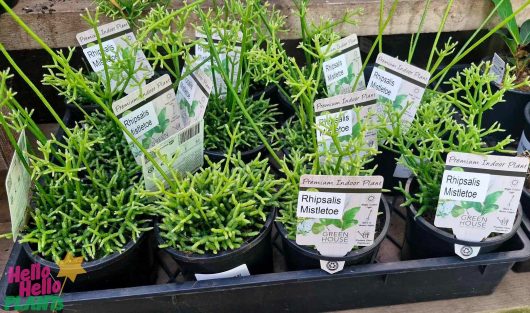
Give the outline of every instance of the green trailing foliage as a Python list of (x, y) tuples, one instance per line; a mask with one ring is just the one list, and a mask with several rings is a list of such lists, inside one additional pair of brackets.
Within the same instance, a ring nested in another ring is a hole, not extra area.
[[(494, 91), (491, 87), (491, 83), (495, 80), (495, 76), (490, 72), (491, 63), (483, 63), (466, 68), (456, 76), (448, 81), (449, 91), (441, 93), (428, 90), (417, 112), (414, 120), (409, 124), (402, 124), (401, 119), (402, 114), (396, 114), (390, 105), (385, 106), (381, 118), (392, 127), (380, 129), (381, 137), (388, 140), (387, 148), (402, 156), (399, 161), (411, 171), (418, 184), (418, 190), (407, 192), (401, 185), (398, 189), (405, 195), (406, 201), (403, 205), (413, 204), (417, 206), (419, 215), (436, 210), (442, 178), (445, 167), (445, 157), (451, 151), (483, 154), (490, 154), (494, 152), (510, 153), (504, 149), (513, 141), (509, 136), (489, 146), (486, 140), (491, 134), (503, 132), (498, 122), (486, 128), (483, 124), (483, 114), (498, 104), (503, 103), (506, 91), (528, 83), (528, 81), (514, 85), (515, 77), (509, 73), (514, 69), (509, 67), (501, 89)], [(476, 210), (486, 211), (492, 209), (486, 205), (480, 208), (473, 206)]]
[[(139, 195), (143, 185), (138, 166), (120, 129), (101, 113), (94, 113), (86, 120), (72, 128), (70, 134), (61, 139), (53, 137), (44, 144), (38, 144), (41, 156), (29, 155), (33, 180), (40, 183), (43, 189), (35, 190), (31, 200), (30, 220), (20, 241), (35, 245), (37, 253), (46, 259), (54, 261), (60, 260), (69, 252), (83, 256), (85, 261), (97, 259), (115, 252), (120, 252), (128, 242), (137, 240), (142, 233), (150, 229), (146, 214), (150, 213), (144, 204), (145, 200)], [(52, 151), (61, 157), (61, 161), (54, 158)]]
[(178, 188), (166, 188), (162, 181), (157, 182), (158, 190), (144, 194), (154, 199), (153, 209), (156, 209), (160, 218), (159, 226), (161, 236), (166, 242), (159, 247), (163, 248), (170, 247), (182, 252), (202, 254), (216, 254), (224, 251), (236, 249), (258, 235), (262, 229), (267, 218), (279, 204), (279, 199), (283, 193), (284, 185), (283, 179), (276, 179), (270, 171), (267, 160), (259, 160), (259, 157), (248, 163), (242, 162), (240, 154), (235, 155), (233, 151), (238, 137), (242, 135), (236, 127), (233, 133), (226, 127), (231, 143), (225, 160), (215, 163), (207, 159), (208, 165), (195, 173), (189, 173), (183, 177), (174, 171), (172, 175), (179, 181)]

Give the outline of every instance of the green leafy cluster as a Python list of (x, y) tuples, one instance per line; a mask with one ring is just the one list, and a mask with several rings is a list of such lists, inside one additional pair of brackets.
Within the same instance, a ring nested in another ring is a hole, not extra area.
[(159, 225), (161, 237), (167, 242), (159, 246), (163, 248), (170, 247), (179, 251), (199, 254), (210, 253), (216, 254), (222, 251), (236, 249), (259, 234), (267, 218), (279, 204), (279, 199), (283, 192), (283, 179), (276, 179), (270, 170), (267, 160), (259, 160), (259, 157), (248, 163), (243, 162), (240, 154), (234, 155), (233, 151), (237, 137), (241, 135), (236, 124), (235, 133), (228, 131), (231, 142), (226, 159), (218, 163), (214, 163), (207, 159), (208, 165), (195, 173), (189, 173), (184, 177), (180, 178), (178, 173), (173, 172), (173, 176), (180, 181), (176, 188), (166, 188), (163, 182), (157, 182), (158, 190), (144, 194), (154, 199), (154, 205), (160, 217)]
[(97, 0), (93, 0), (99, 10), (109, 17), (116, 19), (122, 18), (127, 20), (129, 24), (136, 28), (139, 18), (151, 9), (157, 6), (165, 7), (169, 4), (169, 0)]
[(20, 242), (34, 244), (38, 253), (45, 258), (54, 261), (61, 259), (69, 252), (83, 256), (85, 261), (97, 259), (115, 252), (121, 252), (125, 244), (138, 239), (142, 232), (149, 230), (146, 214), (150, 213), (144, 205), (139, 192), (143, 184), (139, 174), (140, 169), (133, 157), (123, 135), (118, 127), (99, 113), (94, 113), (85, 121), (71, 129), (71, 133), (61, 139), (53, 137), (44, 144), (39, 144), (39, 151), (43, 156), (29, 155), (33, 179), (41, 185), (35, 192), (32, 199), (31, 219)]
[[(211, 98), (204, 118), (205, 124), (204, 128), (205, 134), (205, 149), (215, 151), (228, 151), (231, 139), (227, 136), (224, 130), (227, 124), (232, 130), (238, 123), (241, 134), (235, 146), (240, 151), (250, 150), (258, 147), (262, 143), (259, 137), (255, 136), (251, 125), (245, 118), (240, 110), (236, 109), (230, 112), (230, 106), (221, 104), (209, 105), (215, 102), (226, 104), (225, 99), (215, 98)], [(277, 122), (275, 117), (280, 114), (277, 109), (277, 105), (270, 103), (269, 99), (264, 99), (262, 95), (262, 98), (257, 100), (249, 99), (246, 102), (246, 107), (250, 115), (253, 116), (254, 122), (265, 134), (271, 134), (275, 131)]]
[[(485, 197), (484, 203), (478, 202), (466, 201), (462, 201), (459, 205), (455, 205), (451, 211), (451, 215), (456, 218), (462, 215), (469, 209), (473, 209), (479, 213), (483, 216), (487, 214), (498, 210), (499, 206), (496, 202), (501, 195), (502, 195), (503, 191), (496, 191), (489, 194)], [(440, 211), (437, 211), (437, 215), (439, 215)]]
[[(506, 22), (506, 27), (498, 30), (497, 33), (503, 40), (511, 53), (511, 58), (507, 59), (511, 64), (515, 66), (515, 72), (517, 79), (524, 79), (529, 76), (528, 69), (528, 65), (530, 61), (530, 51), (529, 47), (530, 43), (530, 20), (526, 20), (519, 29), (515, 17)], [(495, 5), (498, 6), (497, 13), (502, 19), (509, 18), (513, 13), (512, 3), (508, 0), (492, 0)]]
[[(392, 127), (379, 129), (381, 136), (388, 140), (388, 148), (401, 155), (399, 162), (406, 166), (412, 173), (418, 184), (418, 190), (407, 191), (402, 187), (398, 187), (407, 199), (405, 205), (414, 204), (419, 207), (418, 214), (422, 215), (426, 211), (436, 209), (447, 154), (451, 151), (484, 154), (489, 154), (495, 152), (508, 152), (503, 149), (514, 140), (508, 136), (492, 145), (486, 144), (486, 138), (494, 133), (503, 132), (498, 122), (486, 128), (483, 124), (483, 114), (498, 104), (504, 102), (504, 94), (514, 86), (515, 77), (509, 74), (505, 76), (502, 89), (495, 91), (491, 88), (491, 83), (495, 80), (495, 76), (490, 72), (491, 63), (482, 63), (465, 69), (447, 82), (449, 89), (446, 93), (430, 92), (424, 98), (417, 112), (414, 120), (409, 124), (402, 123), (401, 118), (405, 110), (398, 114), (389, 106), (384, 107), (383, 120), (389, 123)], [(508, 73), (513, 69), (509, 66)]]
[(321, 219), (317, 222), (313, 224), (311, 230), (314, 234), (318, 234), (325, 230), (326, 226), (333, 225), (340, 229), (344, 231), (345, 230), (353, 226), (358, 224), (358, 220), (355, 219), (356, 215), (360, 210), (360, 207), (356, 207), (345, 210), (341, 219)]
[(164, 133), (169, 126), (169, 118), (166, 117), (166, 108), (164, 108), (157, 114), (158, 125), (154, 127), (150, 130), (145, 133), (144, 135), (144, 139), (142, 140), (142, 144), (145, 148), (149, 148), (151, 144), (152, 140), (152, 137), (157, 134), (161, 134)]

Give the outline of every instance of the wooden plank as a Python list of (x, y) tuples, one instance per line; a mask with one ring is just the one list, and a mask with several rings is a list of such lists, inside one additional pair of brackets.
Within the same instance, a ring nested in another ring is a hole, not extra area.
[[(80, 17), (87, 7), (93, 13), (94, 7), (91, 0), (20, 0), (13, 10), (52, 48), (58, 48), (77, 45), (75, 34), (88, 28), (86, 24)], [(364, 14), (359, 21), (359, 25), (355, 27), (346, 27), (340, 31), (344, 34), (355, 32), (360, 35), (373, 35), (378, 33), (379, 0), (313, 0), (310, 4), (310, 20), (317, 21), (321, 18), (326, 19), (340, 17), (346, 9), (364, 8)], [(490, 0), (454, 0), (454, 5), (448, 17), (445, 30), (450, 31), (476, 30), (491, 10), (492, 5)], [(401, 0), (396, 11), (396, 14), (384, 33), (388, 34), (397, 34), (412, 33), (416, 31), (423, 9), (425, 0)], [(6, 14), (1, 14), (0, 19), (0, 40), (8, 50), (35, 49), (40, 47)], [(291, 30), (282, 35), (284, 39), (296, 39), (300, 37), (300, 28), (297, 17), (293, 10), (292, 0), (270, 0), (286, 17), (287, 24)], [(436, 32), (445, 10), (447, 0), (433, 0), (427, 16), (424, 31), (429, 32)], [(518, 20), (523, 21), (530, 18), (530, 9), (526, 9)], [(519, 7), (525, 0), (512, 0), (514, 7)], [(391, 1), (387, 0), (385, 12), (389, 11)], [(180, 1), (173, 1), (173, 6), (177, 6)]]

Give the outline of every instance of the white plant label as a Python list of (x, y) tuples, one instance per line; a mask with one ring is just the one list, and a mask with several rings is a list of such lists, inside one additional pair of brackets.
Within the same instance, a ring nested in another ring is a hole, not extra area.
[[(474, 242), (479, 242), (488, 237), (492, 232), (499, 233), (509, 233), (512, 229), (516, 216), (528, 166), (528, 159), (523, 157), (513, 157), (490, 155), (483, 155), (455, 152), (449, 152), (446, 161), (446, 169), (444, 173), (434, 225), (443, 228), (450, 228), (458, 239)], [(470, 258), (478, 254), (480, 247), (455, 246), (455, 253), (463, 258)]]
[(234, 268), (223, 272), (212, 274), (195, 274), (195, 276), (197, 281), (206, 280), (225, 278), (232, 278), (239, 277), (250, 276), (250, 273), (246, 264), (241, 265)]
[[(368, 88), (375, 88), (378, 92), (380, 106), (390, 106), (395, 110), (400, 112), (404, 109), (407, 108), (402, 118), (401, 122), (406, 125), (412, 122), (419, 106), (425, 90), (430, 78), (430, 73), (422, 69), (382, 53), (377, 57), (375, 66), (368, 84)], [(393, 88), (398, 88), (396, 93)], [(395, 79), (400, 77), (400, 81)], [(386, 73), (384, 76), (382, 72)]]
[[(126, 48), (131, 46), (136, 40), (136, 39), (126, 20), (122, 19), (110, 23), (102, 25), (97, 28), (101, 41), (107, 64), (111, 64), (117, 60), (117, 56), (118, 48)], [(81, 46), (86, 57), (93, 71), (97, 73), (102, 79), (106, 79), (104, 71), (104, 66), (102, 58), (102, 53), (99, 46), (95, 32), (92, 28), (76, 35), (77, 40)], [(134, 78), (125, 89), (126, 94), (130, 93), (141, 86), (145, 85), (145, 79), (152, 77), (154, 73), (153, 69), (147, 60), (142, 50), (139, 48), (136, 55), (135, 72)], [(124, 74), (122, 73), (110, 73), (111, 79), (111, 85), (113, 89), (118, 83), (122, 83)]]
[(495, 82), (500, 85), (502, 84), (504, 77), (506, 65), (503, 59), (496, 53), (495, 52), (492, 60), (491, 73), (496, 76)]
[[(112, 105), (112, 109), (114, 113), (123, 124), (143, 146), (146, 149), (152, 148), (172, 135), (184, 127), (180, 110), (178, 110), (177, 106), (175, 93), (172, 86), (171, 78), (166, 74), (126, 96), (116, 101)], [(125, 137), (129, 143), (133, 154), (139, 165), (141, 161), (142, 152), (132, 141), (126, 133)]]
[[(169, 173), (171, 167), (181, 173), (192, 172), (203, 166), (204, 160), (203, 156), (204, 150), (204, 121), (202, 120), (194, 124), (190, 125), (169, 137), (164, 141), (160, 143), (149, 151), (157, 163), (165, 173)], [(141, 161), (146, 190), (156, 190), (156, 181), (162, 181), (162, 174), (158, 172), (155, 166), (142, 154)], [(163, 155), (163, 159), (159, 158)]]
[[(14, 152), (12, 159), (6, 178), (6, 192), (8, 200), (13, 236), (13, 241), (15, 241), (21, 230), (25, 226), (27, 219), (27, 211), (29, 202), (31, 186), (31, 175), (28, 173), (21, 160), (18, 153)], [(25, 158), (27, 164), (28, 160), (26, 156), (27, 148), (27, 142), (25, 133), (23, 130), (20, 134), (17, 144)]]
[(525, 151), (530, 150), (530, 142), (527, 138), (524, 131), (523, 131), (517, 148), (517, 152), (519, 155), (523, 153)]
[[(233, 85), (235, 86), (239, 70), (239, 66), (241, 50), (241, 46), (240, 42), (242, 38), (243, 34), (239, 32), (238, 36), (239, 38), (237, 42), (232, 43), (233, 47), (233, 51), (223, 51), (222, 46), (218, 44), (222, 39), (220, 34), (224, 34), (222, 29), (219, 33), (213, 34), (212, 39), (217, 49), (221, 63), (226, 67), (225, 69), (230, 77)], [(212, 61), (214, 65), (216, 60), (208, 60), (199, 68), (204, 72), (205, 72), (212, 81), (215, 81), (215, 87), (213, 91), (217, 95), (222, 96), (226, 95), (227, 87), (221, 75), (212, 69)], [(195, 35), (197, 39), (202, 39), (200, 44), (195, 45), (195, 54), (198, 58), (197, 62), (202, 62), (205, 60), (210, 58), (210, 52), (208, 48), (207, 36), (199, 31), (196, 31)]]
[[(359, 136), (361, 129), (361, 123), (375, 123), (377, 99), (376, 92), (370, 89), (354, 92), (356, 93), (343, 94), (328, 98), (316, 100), (314, 104), (316, 125), (317, 127), (317, 140), (321, 149), (325, 149), (324, 145), (329, 149), (333, 144), (330, 136), (324, 132), (328, 131), (331, 120), (335, 120), (338, 122), (337, 131), (339, 134), (339, 139), (349, 136)], [(365, 132), (365, 141), (367, 146), (377, 148), (377, 133), (375, 129)], [(360, 108), (359, 114), (354, 110), (355, 106)]]
[[(346, 255), (355, 246), (368, 246), (373, 244), (376, 230), (376, 225), (383, 182), (383, 176), (342, 176), (320, 175), (303, 175), (300, 179), (300, 192), (297, 212), (298, 221), (296, 235), (296, 244), (314, 246), (323, 256), (338, 257)], [(321, 214), (324, 206), (334, 211), (333, 217), (303, 217), (307, 215), (300, 208), (307, 207), (306, 211), (316, 208)], [(321, 261), (321, 268), (331, 274), (341, 270), (344, 266), (344, 262), (335, 262)], [(339, 207), (343, 208), (342, 214), (338, 214)], [(338, 205), (334, 208), (330, 203)], [(306, 207), (305, 203), (309, 203)]]
[(342, 218), (345, 202), (345, 194), (341, 193), (313, 192), (309, 191), (300, 191), (298, 199), (297, 214), (298, 217), (313, 218), (325, 218), (338, 219)]
[[(176, 100), (178, 104), (180, 115), (182, 119), (182, 124), (185, 126), (195, 123), (203, 119), (211, 91), (212, 93), (213, 84), (210, 78), (202, 70), (198, 70), (183, 78), (179, 84), (177, 91)], [(184, 68), (182, 72), (183, 75), (187, 68)]]

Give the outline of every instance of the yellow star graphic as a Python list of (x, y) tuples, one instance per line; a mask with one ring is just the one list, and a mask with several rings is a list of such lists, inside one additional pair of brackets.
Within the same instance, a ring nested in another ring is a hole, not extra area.
[(73, 283), (78, 275), (86, 273), (85, 269), (81, 265), (83, 261), (83, 257), (76, 257), (70, 252), (68, 252), (64, 259), (57, 262), (60, 270), (57, 277), (65, 277), (69, 278)]

